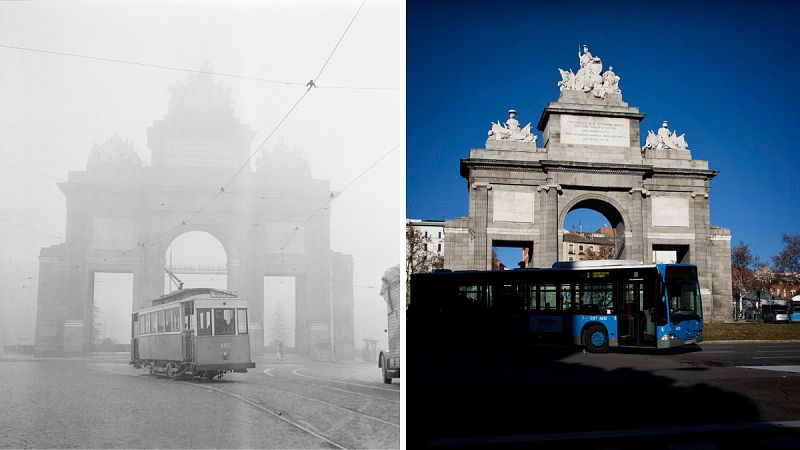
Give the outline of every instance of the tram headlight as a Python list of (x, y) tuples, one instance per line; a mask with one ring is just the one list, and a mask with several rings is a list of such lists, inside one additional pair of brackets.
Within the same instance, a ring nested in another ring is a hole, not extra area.
[(662, 342), (663, 341), (666, 341), (675, 340), (675, 335), (673, 334), (666, 334), (661, 337)]
[(229, 355), (228, 352), (223, 352), (222, 357), (225, 360), (227, 360)]

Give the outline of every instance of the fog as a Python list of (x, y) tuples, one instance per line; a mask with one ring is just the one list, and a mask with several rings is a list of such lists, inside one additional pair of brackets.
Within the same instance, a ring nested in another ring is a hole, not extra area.
[[(0, 3), (0, 188), (0, 345), (34, 343), (40, 248), (64, 242), (66, 231), (66, 199), (56, 183), (66, 181), (70, 171), (85, 171), (94, 147), (103, 145), (116, 134), (119, 140), (115, 148), (130, 146), (145, 167), (154, 164), (152, 149), (148, 147), (148, 128), (177, 110), (192, 109), (191, 70), (209, 71), (212, 82), (229, 91), (233, 116), (255, 134), (246, 152), (229, 161), (236, 168), (264, 143), (243, 170), (254, 171), (264, 152), (289, 151), (306, 161), (314, 179), (327, 180), (336, 196), (320, 214), (330, 214), (331, 250), (353, 256), (355, 345), (360, 348), (363, 338), (385, 339), (386, 308), (379, 293), (383, 270), (402, 262), (405, 191), (405, 38), (404, 3), (397, 1), (366, 2), (339, 43), (362, 2), (340, 1), (333, 2), (301, 1), (252, 2), (211, 1), (207, 2), (48, 2)], [(130, 280), (117, 274), (96, 275), (94, 294), (104, 324), (115, 323), (130, 312)], [(172, 242), (173, 264), (225, 265), (224, 250), (189, 240)], [(206, 144), (171, 153), (203, 166), (207, 153), (219, 151), (213, 132)], [(200, 190), (179, 206), (190, 212), (208, 203), (216, 192)], [(187, 285), (224, 283), (225, 276), (184, 276)], [(185, 85), (184, 104), (170, 104), (178, 85)], [(105, 329), (101, 332), (117, 340), (130, 332), (127, 327), (123, 332)], [(126, 238), (115, 229), (106, 228), (106, 241)], [(144, 191), (135, 195), (144, 201), (161, 201)], [(188, 161), (171, 161), (164, 164), (177, 166)], [(316, 87), (305, 87), (312, 78)], [(209, 113), (210, 124), (218, 118)], [(303, 216), (291, 220), (302, 224)], [(307, 89), (308, 93), (291, 109)]]

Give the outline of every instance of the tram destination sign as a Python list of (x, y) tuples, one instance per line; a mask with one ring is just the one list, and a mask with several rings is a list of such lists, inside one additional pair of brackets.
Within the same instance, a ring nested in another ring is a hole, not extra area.
[(630, 146), (630, 128), (629, 119), (591, 116), (582, 116), (563, 114), (561, 118), (561, 137), (560, 142), (564, 144), (589, 145), (624, 147)]

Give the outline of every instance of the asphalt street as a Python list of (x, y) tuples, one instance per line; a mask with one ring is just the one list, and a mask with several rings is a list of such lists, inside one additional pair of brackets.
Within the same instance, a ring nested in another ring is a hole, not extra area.
[(417, 351), (409, 349), (406, 375), (407, 391), (407, 438), (410, 445), (440, 447), (503, 445), (510, 447), (528, 448), (535, 443), (537, 448), (634, 448), (646, 445), (657, 448), (734, 448), (745, 442), (753, 448), (800, 448), (800, 343), (748, 343), (730, 344), (708, 343), (668, 353), (639, 350), (619, 350), (604, 354), (585, 353), (577, 347), (554, 347), (494, 348), (487, 351), (469, 351), (446, 348)]
[(82, 358), (0, 358), (3, 406), (0, 410), (0, 448), (400, 448), (400, 384), (384, 385), (377, 364), (355, 363), (351, 364), (319, 363), (296, 358), (283, 361), (256, 360), (257, 366), (246, 374), (227, 374), (220, 380), (207, 381), (193, 380), (178, 381), (156, 377), (127, 364), (127, 354)]

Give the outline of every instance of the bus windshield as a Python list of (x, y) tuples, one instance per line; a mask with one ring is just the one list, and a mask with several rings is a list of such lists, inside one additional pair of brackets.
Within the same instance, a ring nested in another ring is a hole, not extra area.
[(669, 314), (672, 322), (675, 323), (687, 320), (698, 320), (702, 319), (702, 304), (699, 285), (695, 269), (691, 267), (666, 267), (666, 288), (669, 301)]

